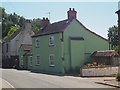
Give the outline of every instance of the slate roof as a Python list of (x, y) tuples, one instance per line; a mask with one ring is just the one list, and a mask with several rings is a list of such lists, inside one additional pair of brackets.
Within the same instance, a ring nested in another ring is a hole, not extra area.
[(93, 53), (93, 56), (96, 57), (107, 57), (118, 56), (118, 53), (114, 50), (107, 50), (105, 51), (97, 51)]
[(13, 35), (9, 37), (5, 40), (6, 41), (2, 43), (4, 43), (9, 41), (16, 37), (23, 29), (23, 28), (16, 31), (12, 34)]
[(67, 26), (68, 26), (71, 21), (67, 19), (65, 20), (64, 20), (50, 24), (49, 23), (46, 27), (42, 27), (45, 29), (41, 29), (38, 33), (33, 36), (33, 37), (38, 36), (44, 35), (57, 33), (62, 32), (64, 31)]
[(99, 35), (94, 32), (93, 32), (85, 27), (81, 22), (76, 19), (69, 20), (67, 19), (65, 20), (64, 20), (50, 24), (43, 28), (41, 29), (43, 30), (41, 30), (36, 34), (31, 37), (35, 37), (39, 36), (52, 34), (57, 33), (64, 32), (66, 29), (70, 24), (73, 20), (76, 20), (80, 25), (81, 26), (86, 30), (91, 33), (101, 38), (106, 41), (108, 41), (108, 40)]
[(30, 51), (32, 49), (32, 45), (30, 44), (21, 44), (21, 48), (22, 47), (24, 51)]

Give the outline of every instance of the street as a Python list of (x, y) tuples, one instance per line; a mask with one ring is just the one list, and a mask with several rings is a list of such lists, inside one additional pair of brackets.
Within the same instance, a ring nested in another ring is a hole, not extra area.
[(8, 69), (2, 69), (2, 78), (10, 83), (13, 87), (18, 88), (114, 88), (109, 86), (97, 84), (90, 80), (84, 79), (80, 77), (68, 76), (63, 76), (51, 75), (38, 73), (34, 73), (29, 71), (24, 70)]

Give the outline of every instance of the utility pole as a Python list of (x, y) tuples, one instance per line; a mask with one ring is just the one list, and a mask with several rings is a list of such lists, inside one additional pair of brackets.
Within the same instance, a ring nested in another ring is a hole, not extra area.
[(118, 4), (118, 11), (116, 12), (118, 15), (118, 50), (119, 58), (118, 59), (119, 63), (119, 67), (118, 71), (120, 74), (120, 7), (119, 9), (120, 5), (120, 1)]

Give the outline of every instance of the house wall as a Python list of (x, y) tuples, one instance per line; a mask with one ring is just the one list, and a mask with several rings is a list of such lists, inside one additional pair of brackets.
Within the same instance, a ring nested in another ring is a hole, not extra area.
[[(71, 58), (70, 53), (70, 42), (69, 37), (72, 36), (80, 36), (84, 38), (84, 43), (83, 41), (84, 47), (84, 49), (82, 49), (82, 53), (83, 51), (84, 53), (85, 58), (83, 60), (82, 58), (83, 56), (76, 60), (79, 60), (79, 65), (77, 64), (73, 65), (75, 66), (75, 65), (79, 67), (81, 67), (83, 64), (81, 66), (81, 63), (83, 63), (87, 61), (89, 57), (94, 51), (103, 50), (107, 50), (109, 49), (109, 45), (107, 41), (97, 36), (92, 33), (91, 33), (83, 28), (83, 26), (80, 26), (80, 25), (75, 19), (66, 29), (64, 32), (64, 57), (65, 63), (64, 61), (65, 65), (65, 69), (67, 72), (70, 68), (70, 61), (71, 59), (70, 56)], [(81, 48), (77, 48), (80, 46), (78, 46), (73, 48), (76, 50), (78, 49), (81, 50)], [(78, 53), (73, 52), (76, 54), (79, 56), (81, 55)]]
[(19, 67), (22, 68), (25, 66), (20, 64), (22, 64), (22, 61), (20, 61), (24, 58), (22, 58), (24, 53), (24, 51), (22, 47), (19, 49)]
[[(12, 56), (16, 56), (17, 55), (18, 56), (19, 55), (19, 51), (18, 51), (20, 47), (21, 44), (32, 44), (32, 40), (31, 36), (35, 34), (34, 33), (31, 29), (31, 24), (30, 23), (26, 23), (25, 26), (25, 28), (24, 29), (20, 31), (21, 32), (17, 34), (19, 35), (17, 35), (12, 39), (4, 44), (3, 45), (3, 52), (4, 56), (3, 54), (4, 58), (7, 58), (7, 55), (10, 59), (11, 57)], [(8, 44), (8, 49), (9, 49), (7, 53), (6, 50), (6, 44)]]
[[(32, 69), (37, 71), (41, 71), (50, 72), (62, 73), (64, 72), (62, 59), (62, 49), (61, 42), (62, 44), (61, 39), (62, 34), (60, 33), (56, 34), (53, 34), (41, 36), (35, 37), (33, 37), (32, 41), (33, 39), (33, 46), (32, 50), (33, 54), (33, 67)], [(49, 56), (50, 54), (54, 54), (55, 56), (55, 66), (53, 66), (53, 67), (49, 65)], [(49, 46), (49, 40), (50, 36), (54, 36), (55, 46)], [(40, 42), (39, 48), (38, 49), (35, 45), (35, 39), (38, 38)], [(39, 55), (40, 57), (40, 65), (36, 65), (36, 56)]]
[[(33, 63), (32, 63), (32, 66), (30, 62), (30, 58), (32, 57), (32, 55), (27, 56), (27, 59), (28, 59), (28, 70), (32, 70), (32, 67), (33, 67)], [(33, 62), (33, 61), (32, 62)]]

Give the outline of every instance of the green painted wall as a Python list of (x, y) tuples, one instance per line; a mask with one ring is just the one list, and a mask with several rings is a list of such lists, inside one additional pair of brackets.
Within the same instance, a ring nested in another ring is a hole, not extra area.
[[(20, 47), (19, 52), (19, 64), (20, 68), (25, 69), (31, 70), (32, 68), (32, 66), (30, 66), (30, 57), (32, 56), (24, 56), (25, 52), (26, 53), (23, 49), (24, 48)], [(21, 65), (22, 61), (21, 61), (23, 58), (23, 65)], [(22, 56), (22, 57), (21, 58), (21, 56)]]
[(75, 69), (80, 68), (78, 66), (82, 65), (83, 64), (82, 60), (83, 61), (85, 57), (84, 54), (84, 47), (85, 49), (84, 44), (84, 40), (70, 40), (70, 63), (72, 68)]
[[(27, 56), (28, 64), (28, 69), (31, 70), (33, 66), (33, 63), (31, 66), (30, 59), (32, 56)], [(33, 61), (32, 60), (32, 62), (33, 62)]]
[[(39, 71), (54, 72), (60, 73), (64, 72), (63, 66), (61, 65), (63, 65), (62, 62), (63, 64), (62, 59), (62, 53), (61, 38), (61, 33), (57, 33), (59, 34), (44, 35), (46, 36), (33, 37), (33, 49), (32, 47), (33, 55), (33, 68), (31, 69)], [(55, 56), (55, 66), (53, 67), (49, 66), (49, 56), (50, 54), (54, 54)], [(55, 46), (49, 46), (49, 40), (50, 36), (54, 36), (55, 44)], [(38, 38), (40, 43), (39, 48), (35, 47), (35, 39)], [(40, 57), (40, 65), (36, 65), (36, 56), (39, 55)]]
[[(64, 63), (65, 63), (64, 67), (66, 71), (69, 71), (70, 67), (71, 56), (71, 47), (69, 46), (72, 44), (74, 44), (75, 43), (76, 45), (73, 47), (72, 48), (74, 51), (72, 53), (75, 53), (73, 54), (77, 57), (75, 61), (76, 62), (77, 62), (78, 59), (78, 63), (75, 63), (74, 62), (74, 66), (78, 67), (76, 66), (80, 67), (82, 66), (81, 63), (83, 63), (88, 60), (90, 55), (95, 51), (102, 50), (107, 50), (109, 49), (108, 45), (109, 46), (108, 42), (97, 36), (93, 34), (86, 30), (81, 26), (80, 25), (75, 19), (66, 29), (64, 32), (64, 53), (63, 51), (64, 55), (64, 61), (65, 59)], [(70, 42), (70, 41), (69, 37), (72, 36), (81, 36), (85, 39), (84, 40), (81, 44), (81, 47), (79, 43), (77, 44), (76, 42), (77, 41), (72, 41), (70, 45)], [(84, 52), (84, 56), (81, 56), (80, 57), (80, 53), (74, 52), (77, 50), (78, 50), (79, 48), (80, 52)], [(83, 58), (84, 57), (84, 60)]]
[[(23, 56), (25, 52), (24, 51), (22, 47), (20, 47), (19, 50), (19, 64), (20, 68), (24, 68), (25, 66), (25, 57)], [(22, 58), (23, 60), (23, 65), (21, 65), (22, 63)]]

